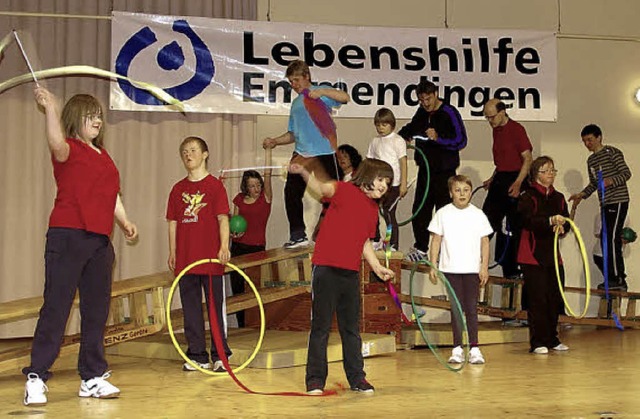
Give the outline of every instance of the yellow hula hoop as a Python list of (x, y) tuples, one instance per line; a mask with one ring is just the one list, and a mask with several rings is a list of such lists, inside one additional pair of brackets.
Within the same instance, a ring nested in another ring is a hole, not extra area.
[[(201, 367), (188, 358), (181, 348), (175, 337), (170, 317), (172, 299), (176, 288), (185, 274), (193, 268), (200, 265), (208, 263), (222, 263), (217, 259), (202, 259), (191, 264), (184, 268), (175, 279), (169, 291), (166, 308), (167, 327), (172, 341), (177, 351), (186, 362), (199, 371), (208, 375), (216, 376), (227, 375), (229, 372), (215, 372), (201, 368)], [(224, 264), (240, 274), (249, 285), (253, 291), (256, 297), (260, 314), (260, 332), (258, 341), (254, 350), (250, 357), (244, 363), (233, 370), (233, 373), (236, 374), (248, 366), (253, 360), (261, 348), (265, 332), (265, 316), (263, 304), (258, 291), (253, 283), (247, 275), (238, 267), (230, 263)]]
[(590, 298), (590, 290), (591, 282), (589, 265), (584, 243), (579, 229), (571, 219), (565, 217), (565, 219), (570, 225), (578, 242), (583, 261), (585, 276), (585, 281), (586, 295), (584, 308), (582, 312), (579, 316), (574, 313), (567, 301), (561, 280), (559, 267), (558, 248), (559, 231), (556, 231), (554, 239), (554, 256), (556, 275), (560, 292), (566, 308), (569, 314), (573, 317), (578, 319), (582, 318), (586, 315)]

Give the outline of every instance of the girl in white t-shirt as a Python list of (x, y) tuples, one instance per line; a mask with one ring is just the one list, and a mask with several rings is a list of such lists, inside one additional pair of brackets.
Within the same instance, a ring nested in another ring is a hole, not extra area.
[[(463, 175), (449, 177), (448, 186), (452, 202), (437, 211), (428, 228), (431, 233), (431, 242), (429, 254), (430, 262), (445, 274), (456, 294), (466, 318), (470, 346), (469, 363), (482, 365), (485, 361), (478, 345), (478, 327), (477, 304), (480, 285), (484, 286), (488, 280), (489, 236), (493, 231), (485, 214), (479, 209), (470, 203), (472, 184), (469, 178)], [(454, 346), (449, 363), (464, 363), (464, 352), (462, 348), (462, 331), (459, 326), (462, 320), (456, 318), (457, 312), (453, 309), (451, 321), (453, 330)], [(437, 283), (437, 272), (432, 269), (429, 277), (433, 283)]]

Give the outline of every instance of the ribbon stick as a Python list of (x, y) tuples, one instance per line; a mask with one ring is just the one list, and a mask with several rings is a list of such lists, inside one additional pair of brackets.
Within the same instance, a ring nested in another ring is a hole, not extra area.
[(412, 138), (415, 140), (427, 141), (431, 141), (432, 139), (428, 137), (425, 136), (415, 135)]
[[(601, 233), (603, 260), (603, 274), (605, 287), (605, 296), (607, 303), (607, 311), (611, 310), (611, 297), (609, 293), (609, 246), (613, 244), (608, 243), (607, 226), (605, 212), (605, 187), (603, 174), (601, 168), (597, 173), (597, 188), (600, 193), (601, 205), (601, 216), (602, 218)], [(620, 330), (625, 330), (614, 310), (612, 311), (612, 315), (615, 325)]]
[(10, 45), (14, 38), (12, 33), (11, 32), (5, 36), (0, 42), (0, 60), (2, 57), (2, 55), (5, 48), (9, 45)]
[(16, 86), (30, 81), (34, 78), (43, 79), (55, 77), (75, 75), (87, 75), (100, 77), (110, 79), (120, 79), (125, 80), (135, 85), (140, 88), (148, 91), (156, 97), (169, 105), (176, 107), (179, 111), (184, 112), (185, 108), (183, 103), (166, 92), (161, 88), (152, 84), (135, 80), (110, 71), (86, 65), (78, 65), (76, 66), (68, 66), (36, 71), (32, 74), (26, 74), (18, 76), (0, 83), (0, 93)]
[(306, 89), (302, 91), (303, 99), (303, 103), (312, 121), (318, 129), (323, 137), (327, 138), (333, 150), (337, 150), (337, 139), (336, 126), (331, 116), (331, 108), (320, 99), (314, 99), (309, 96), (310, 90)]
[[(394, 285), (391, 281), (387, 281), (386, 283), (389, 293), (393, 299), (396, 305), (400, 309), (401, 317), (402, 321), (407, 325), (411, 325), (412, 321), (405, 315), (402, 309), (402, 304), (396, 291)], [(385, 254), (385, 264), (386, 268), (389, 268), (389, 262), (392, 253), (390, 243), (391, 238), (392, 234), (392, 226), (390, 223), (387, 227), (385, 237), (383, 243)]]
[(12, 32), (18, 46), (26, 63), (28, 68), (35, 83), (38, 87), (40, 86), (38, 82), (38, 80), (35, 74), (32, 66), (30, 62), (18, 35), (17, 31), (14, 29)]
[(412, 325), (413, 323), (404, 313), (402, 309), (402, 304), (396, 291), (394, 285), (391, 281), (387, 281), (387, 285), (389, 293), (393, 299), (396, 305), (400, 310), (401, 316), (401, 318), (404, 324), (408, 325)]
[[(401, 198), (399, 195), (394, 201), (391, 206), (390, 205), (389, 211), (392, 211), (395, 207)], [(407, 186), (407, 190), (408, 190), (414, 185), (417, 180), (417, 176), (411, 180)]]
[(265, 166), (245, 167), (241, 168), (225, 169), (220, 169), (220, 173), (237, 172), (241, 172), (250, 170), (269, 169), (283, 169), (283, 166), (277, 166), (274, 165), (270, 166)]

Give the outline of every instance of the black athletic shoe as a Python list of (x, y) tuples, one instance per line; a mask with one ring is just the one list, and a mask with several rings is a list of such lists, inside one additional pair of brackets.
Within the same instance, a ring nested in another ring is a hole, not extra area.
[(324, 390), (324, 386), (321, 382), (317, 381), (313, 381), (307, 384), (307, 394), (310, 395), (322, 395)]
[(363, 393), (373, 393), (374, 391), (374, 387), (364, 378), (361, 380), (356, 384), (351, 386), (351, 390)]

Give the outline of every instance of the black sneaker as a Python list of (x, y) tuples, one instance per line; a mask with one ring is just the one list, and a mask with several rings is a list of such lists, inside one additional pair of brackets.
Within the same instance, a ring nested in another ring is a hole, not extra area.
[(310, 244), (309, 240), (305, 237), (295, 240), (291, 240), (285, 243), (283, 247), (286, 249), (295, 249), (307, 246)]
[[(609, 290), (622, 291), (627, 291), (628, 287), (628, 286), (625, 280), (621, 280), (623, 281), (613, 281), (609, 282)], [(605, 285), (606, 284), (602, 283), (597, 286), (598, 291), (599, 290), (605, 290)]]
[(370, 394), (374, 392), (374, 387), (364, 378), (361, 380), (356, 384), (351, 386), (351, 390), (363, 393), (368, 393)]
[(627, 291), (628, 287), (626, 281), (622, 280), (623, 281), (618, 281), (611, 283), (609, 287), (611, 290), (626, 291)]
[(307, 394), (310, 395), (322, 395), (324, 390), (324, 386), (319, 382), (315, 382), (315, 381), (307, 384)]

